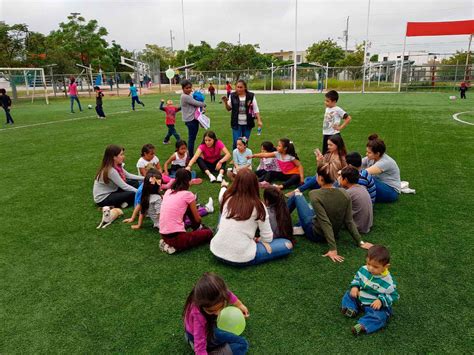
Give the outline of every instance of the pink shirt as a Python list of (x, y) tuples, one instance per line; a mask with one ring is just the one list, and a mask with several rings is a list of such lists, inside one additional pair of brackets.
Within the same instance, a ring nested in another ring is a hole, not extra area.
[[(184, 322), (185, 324), (185, 330), (189, 333), (193, 335), (194, 339), (194, 348), (195, 354), (200, 355), (207, 355), (207, 322), (204, 316), (196, 305), (192, 304), (189, 308), (186, 314)], [(239, 299), (229, 290), (229, 304), (235, 304)]]
[(160, 213), (159, 229), (161, 234), (168, 234), (180, 232), (185, 232), (184, 216), (189, 204), (195, 201), (195, 195), (189, 191), (182, 191), (174, 192), (170, 189), (165, 192), (162, 203)]
[(69, 85), (69, 92), (70, 96), (76, 96), (78, 95), (77, 84), (75, 83)]
[(220, 140), (217, 140), (214, 146), (214, 147), (209, 148), (206, 144), (202, 144), (197, 147), (201, 150), (203, 159), (208, 162), (213, 163), (221, 158), (221, 153), (223, 149), (225, 147), (224, 143)]
[(281, 154), (277, 152), (275, 156), (275, 158), (280, 169), (282, 173), (287, 175), (294, 174), (299, 174), (299, 168), (295, 165), (294, 160), (295, 162), (296, 158), (288, 154), (284, 156)]

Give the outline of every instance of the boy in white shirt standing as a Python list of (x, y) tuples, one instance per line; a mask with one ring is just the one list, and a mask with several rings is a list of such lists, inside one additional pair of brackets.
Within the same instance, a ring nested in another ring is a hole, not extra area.
[[(340, 135), (340, 131), (344, 129), (351, 121), (351, 116), (346, 113), (343, 109), (337, 106), (337, 102), (339, 98), (338, 92), (334, 90), (331, 90), (325, 94), (325, 104), (326, 108), (323, 123), (323, 140), (322, 155), (326, 154), (327, 150), (327, 142), (329, 138), (333, 135)], [(341, 125), (341, 120), (345, 121)]]

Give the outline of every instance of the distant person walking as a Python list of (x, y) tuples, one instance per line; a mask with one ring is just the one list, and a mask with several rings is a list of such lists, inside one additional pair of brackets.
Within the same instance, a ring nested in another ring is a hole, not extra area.
[(135, 88), (133, 81), (128, 84), (130, 85), (129, 89), (129, 93), (128, 96), (131, 96), (132, 100), (132, 110), (135, 111), (135, 103), (141, 104), (144, 108), (145, 104), (144, 103), (140, 101), (137, 90), (136, 86)]
[(227, 98), (229, 98), (232, 92), (232, 87), (229, 81), (226, 81), (226, 90)]
[(70, 77), (70, 83), (68, 89), (69, 94), (70, 98), (70, 105), (71, 113), (75, 113), (74, 110), (74, 101), (76, 101), (78, 105), (80, 111), (82, 112), (82, 108), (78, 97), (78, 92), (77, 85), (76, 81), (74, 77)]
[(3, 88), (1, 89), (0, 90), (0, 106), (4, 109), (6, 116), (6, 124), (14, 124), (13, 118), (12, 117), (10, 113), (10, 108), (12, 104), (10, 97), (6, 94), (6, 90)]
[(459, 88), (460, 94), (460, 98), (462, 99), (466, 99), (466, 92), (468, 89), (468, 87), (465, 81), (464, 81), (462, 82), (461, 83)]
[(212, 83), (211, 82), (208, 88), (208, 91), (210, 95), (210, 98), (211, 102), (215, 102), (215, 92), (216, 90)]

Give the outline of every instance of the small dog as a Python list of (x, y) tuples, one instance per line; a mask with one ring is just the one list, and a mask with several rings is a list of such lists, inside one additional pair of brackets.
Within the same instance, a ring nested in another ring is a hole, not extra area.
[(114, 208), (110, 206), (105, 206), (103, 207), (102, 208), (102, 219), (100, 223), (97, 227), (97, 229), (101, 228), (105, 228), (111, 224), (114, 220), (123, 215), (123, 211), (119, 208)]

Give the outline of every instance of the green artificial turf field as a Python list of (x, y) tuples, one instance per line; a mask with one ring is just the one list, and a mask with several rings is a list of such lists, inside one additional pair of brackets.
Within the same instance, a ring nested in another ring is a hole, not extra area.
[[(0, 131), (0, 204), (2, 218), (0, 238), (1, 289), (0, 298), (0, 353), (140, 353), (183, 354), (192, 353), (184, 341), (181, 313), (185, 299), (197, 279), (205, 271), (218, 272), (251, 312), (244, 335), (250, 341), (250, 352), (256, 354), (364, 353), (371, 352), (471, 352), (473, 343), (473, 283), (472, 272), (474, 191), (473, 185), (474, 126), (453, 121), (452, 113), (474, 110), (473, 99), (449, 101), (448, 94), (414, 94), (342, 94), (339, 104), (354, 118), (343, 134), (348, 150), (365, 152), (366, 136), (376, 131), (386, 142), (389, 154), (399, 163), (402, 177), (417, 191), (417, 195), (403, 195), (397, 203), (375, 206), (373, 230), (364, 240), (386, 245), (392, 253), (392, 272), (399, 285), (400, 301), (394, 305), (394, 316), (386, 329), (372, 335), (354, 338), (350, 331), (354, 321), (343, 317), (339, 311), (340, 300), (356, 271), (364, 262), (364, 251), (355, 247), (346, 231), (339, 236), (338, 250), (347, 259), (340, 265), (320, 256), (327, 250), (326, 246), (312, 243), (300, 237), (291, 257), (255, 267), (238, 269), (218, 263), (206, 246), (173, 255), (162, 254), (158, 248), (159, 234), (153, 231), (149, 219), (141, 231), (132, 231), (129, 226), (117, 221), (105, 230), (95, 229), (102, 217), (92, 201), (93, 179), (106, 145), (113, 143), (126, 146), (126, 166), (132, 173), (143, 143), (155, 143), (158, 157), (164, 162), (174, 149), (161, 143), (165, 134), (164, 114), (158, 110), (160, 96), (143, 96), (146, 107), (131, 113), (128, 98), (104, 98), (105, 121), (95, 120), (93, 109), (70, 115), (68, 100), (53, 100), (48, 107), (42, 102), (16, 104), (11, 111), (17, 127), (41, 123), (49, 124)], [(287, 95), (257, 95), (264, 124), (263, 136), (252, 135), (250, 148), (257, 152), (261, 141), (288, 137), (293, 140), (307, 175), (315, 173), (313, 149), (321, 146), (321, 131), (324, 108), (322, 95)], [(212, 128), (227, 145), (231, 145), (230, 115), (218, 103), (209, 105)], [(216, 200), (219, 187), (206, 182), (194, 188), (203, 202), (210, 195)], [(214, 228), (218, 216), (215, 212), (203, 221)], [(179, 116), (177, 130), (186, 138), (187, 132)], [(458, 117), (474, 124), (474, 112)], [(82, 98), (84, 108), (93, 101)], [(133, 210), (127, 208), (124, 215), (129, 216)]]

